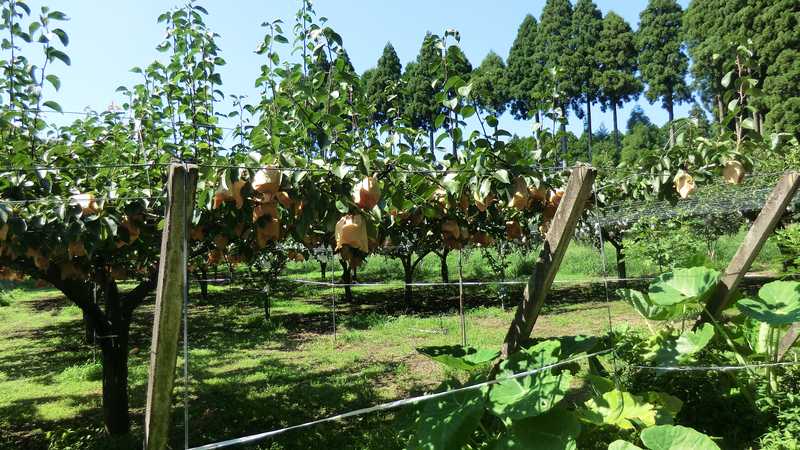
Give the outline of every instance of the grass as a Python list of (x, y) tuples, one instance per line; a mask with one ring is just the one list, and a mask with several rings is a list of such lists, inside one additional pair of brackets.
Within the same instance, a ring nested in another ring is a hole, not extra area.
[[(190, 445), (197, 445), (287, 426), (432, 390), (454, 375), (414, 351), (419, 346), (459, 344), (460, 340), (457, 289), (446, 286), (416, 288), (413, 309), (402, 303), (402, 288), (356, 287), (353, 301), (345, 304), (338, 295), (335, 339), (333, 334), (332, 291), (282, 280), (272, 290), (271, 318), (265, 320), (263, 307), (264, 295), (258, 287), (211, 286), (207, 301), (193, 287), (189, 317), (190, 384), (187, 391), (178, 379), (176, 393), (179, 404), (188, 395), (190, 418)], [(151, 302), (137, 311), (132, 330), (129, 380), (134, 429), (129, 437), (112, 441), (101, 435), (101, 366), (95, 349), (82, 343), (81, 311), (53, 290), (26, 285), (5, 285), (2, 291), (6, 306), (0, 306), (0, 448), (42, 449), (47, 448), (140, 448), (141, 441), (149, 345), (153, 311)], [(533, 332), (540, 337), (582, 334), (603, 334), (608, 328), (608, 307), (615, 323), (643, 326), (633, 311), (614, 296), (607, 304), (602, 283), (578, 283), (601, 278), (604, 269), (596, 248), (574, 244), (563, 261), (556, 285)], [(324, 444), (324, 448), (402, 449), (402, 426), (410, 419), (409, 408), (288, 433), (253, 448), (303, 449)], [(498, 289), (485, 286), (465, 287), (467, 337), (470, 345), (498, 349), (513, 315), (513, 305), (498, 302)], [(402, 280), (400, 265), (380, 256), (371, 258), (358, 275), (361, 280)], [(466, 279), (497, 279), (477, 252), (464, 252), (464, 271)], [(511, 256), (507, 278), (521, 278), (533, 266), (533, 256), (518, 254)], [(439, 281), (438, 257), (433, 256), (422, 262), (417, 280)], [(292, 264), (286, 278), (319, 278), (318, 264)], [(174, 410), (172, 448), (183, 446), (183, 412), (180, 405)], [(629, 258), (629, 275), (636, 276), (654, 272), (644, 261)], [(776, 250), (769, 244), (756, 264), (759, 270), (770, 269)], [(717, 248), (720, 260), (735, 252), (737, 236)], [(510, 286), (507, 298), (517, 302), (521, 295), (521, 286)], [(453, 280), (457, 275), (458, 255), (451, 253), (449, 263)], [(613, 261), (613, 248), (606, 251)]]

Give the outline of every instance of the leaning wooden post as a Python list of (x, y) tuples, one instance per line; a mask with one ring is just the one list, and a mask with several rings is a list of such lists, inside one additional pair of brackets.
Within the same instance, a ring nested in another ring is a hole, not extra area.
[(590, 195), (597, 170), (589, 166), (581, 165), (573, 169), (566, 187), (564, 197), (560, 203), (549, 230), (546, 234), (540, 257), (526, 285), (521, 303), (518, 307), (514, 318), (503, 343), (502, 352), (504, 358), (518, 350), (522, 341), (529, 337), (570, 241), (579, 218)]
[(794, 323), (787, 332), (782, 338), (779, 344), (778, 348), (777, 357), (776, 361), (781, 362), (794, 344), (800, 337), (800, 323)]
[(197, 182), (197, 166), (174, 163), (169, 167), (168, 188), (168, 201), (163, 228), (156, 297), (155, 317), (152, 336), (146, 404), (145, 429), (145, 446), (147, 450), (162, 450), (167, 448), (173, 386), (174, 382), (183, 299), (187, 288), (187, 253), (189, 229), (194, 206), (194, 199)]
[[(759, 215), (753, 223), (744, 240), (722, 275), (714, 292), (707, 304), (707, 311), (715, 318), (719, 317), (725, 309), (731, 305), (736, 290), (769, 236), (773, 231), (800, 186), (800, 172), (787, 172), (780, 179), (766, 201)], [(710, 319), (704, 315), (698, 323), (702, 323)]]

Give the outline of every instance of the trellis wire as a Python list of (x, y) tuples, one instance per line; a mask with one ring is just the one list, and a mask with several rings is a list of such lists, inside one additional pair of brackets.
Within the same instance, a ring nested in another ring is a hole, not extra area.
[[(605, 251), (605, 245), (601, 228), (599, 224), (595, 227), (599, 240), (599, 250), (601, 258), (603, 283), (605, 296), (605, 303), (607, 311), (608, 325), (608, 330), (609, 336), (613, 333), (613, 324), (608, 281), (607, 258)], [(619, 383), (616, 358), (616, 352), (612, 352), (612, 365), (615, 376), (615, 385), (619, 388), (620, 383)], [(594, 199), (596, 207), (598, 201), (596, 195)]]
[(568, 359), (534, 369), (475, 384), (436, 393), (422, 395), (385, 403), (340, 414), (271, 431), (205, 445), (188, 450), (211, 450), (255, 443), (293, 430), (301, 429), (328, 422), (332, 422), (376, 412), (394, 409), (404, 406), (474, 390), (506, 381), (533, 375), (543, 371), (553, 369), (607, 353), (612, 352), (612, 348)]
[(737, 365), (722, 365), (700, 366), (654, 366), (632, 365), (626, 365), (627, 367), (639, 370), (647, 370), (671, 372), (713, 371), (723, 372), (745, 370), (774, 367), (795, 366), (800, 365), (800, 361), (785, 361), (783, 362), (761, 363)]

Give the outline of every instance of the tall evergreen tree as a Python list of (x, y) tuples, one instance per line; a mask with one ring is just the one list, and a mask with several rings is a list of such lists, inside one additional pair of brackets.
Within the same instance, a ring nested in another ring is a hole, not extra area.
[(465, 83), (468, 83), (474, 67), (458, 45), (451, 45), (446, 52), (446, 74), (447, 78), (454, 76), (458, 76), (463, 79)]
[[(763, 79), (763, 106), (767, 112), (765, 119), (765, 128), (771, 131), (791, 132), (800, 138), (800, 8), (795, 0), (759, 0), (752, 2), (756, 14), (751, 25), (746, 19), (741, 21), (744, 27), (753, 33), (753, 46)], [(757, 128), (760, 121), (757, 115), (755, 121)]]
[(366, 92), (368, 102), (375, 107), (375, 112), (372, 119), (378, 124), (384, 124), (392, 121), (389, 112), (391, 105), (388, 97), (396, 93), (387, 91), (400, 80), (402, 72), (402, 66), (395, 50), (391, 43), (387, 43), (373, 73)]
[(613, 131), (617, 160), (621, 151), (620, 135), (618, 125), (618, 110), (624, 103), (638, 98), (643, 88), (636, 75), (638, 68), (635, 36), (629, 24), (620, 15), (610, 11), (603, 19), (598, 46), (597, 54), (600, 64), (597, 83), (600, 89), (600, 103), (604, 112), (610, 107), (613, 113)]
[(675, 137), (673, 122), (675, 105), (692, 99), (686, 80), (688, 66), (688, 56), (683, 52), (682, 29), (682, 20), (683, 10), (675, 0), (651, 0), (641, 14), (637, 40), (639, 51), (639, 66), (643, 80), (647, 86), (645, 95), (652, 104), (660, 99), (663, 108), (667, 111), (670, 128), (670, 145), (674, 145)]
[(587, 127), (587, 141), (589, 158), (591, 162), (592, 127), (591, 105), (599, 98), (599, 75), (600, 63), (598, 51), (598, 38), (602, 30), (602, 14), (595, 3), (591, 0), (578, 0), (572, 16), (572, 34), (570, 44), (572, 58), (571, 73), (576, 89), (576, 96), (573, 103), (575, 111), (580, 113), (584, 103)]
[(543, 68), (541, 61), (535, 58), (535, 42), (538, 26), (537, 21), (532, 15), (528, 14), (520, 25), (515, 39), (508, 56), (504, 83), (507, 87), (511, 113), (517, 119), (526, 120), (538, 115), (539, 105), (535, 93)]
[(478, 67), (472, 73), (471, 81), (472, 87), (470, 95), (476, 106), (483, 111), (488, 112), (496, 116), (502, 115), (505, 110), (509, 100), (508, 88), (506, 84), (507, 79), (506, 72), (507, 68), (502, 58), (495, 51), (490, 51)]
[(435, 156), (434, 149), (435, 119), (441, 109), (441, 105), (437, 102), (432, 82), (442, 77), (441, 68), (441, 53), (437, 46), (438, 38), (428, 31), (424, 39), (419, 53), (413, 65), (408, 63), (404, 76), (405, 80), (404, 99), (405, 109), (404, 113), (412, 126), (424, 129), (429, 133), (430, 153)]
[[(569, 0), (547, 0), (543, 9), (539, 25), (534, 40), (534, 50), (532, 59), (540, 62), (544, 70), (557, 69), (562, 69), (556, 80), (546, 76), (538, 77), (533, 95), (542, 98), (551, 98), (554, 87), (553, 83), (557, 84), (555, 88), (564, 95), (556, 99), (556, 107), (565, 119), (567, 108), (578, 91), (570, 74), (573, 68), (574, 60), (569, 46), (571, 33), (572, 7)], [(561, 126), (561, 154), (565, 155), (567, 151), (566, 124), (563, 120)]]
[(737, 46), (746, 42), (747, 37), (742, 34), (743, 29), (738, 24), (740, 17), (737, 13), (745, 6), (747, 0), (693, 0), (687, 8), (683, 21), (684, 32), (688, 53), (692, 60), (691, 71), (695, 88), (710, 111), (716, 110), (716, 118), (722, 123), (726, 113), (726, 105), (721, 93), (725, 90), (721, 84), (729, 60), (729, 56), (733, 54)]
[(640, 124), (645, 125), (651, 125), (652, 123), (650, 119), (639, 105), (635, 105), (629, 116), (628, 120), (626, 124), (626, 129), (629, 134), (636, 125)]

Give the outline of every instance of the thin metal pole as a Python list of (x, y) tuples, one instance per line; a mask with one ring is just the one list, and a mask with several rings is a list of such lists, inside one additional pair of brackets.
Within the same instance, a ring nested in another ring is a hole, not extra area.
[(335, 289), (331, 289), (332, 297), (332, 314), (333, 336), (333, 340), (334, 346), (336, 343), (337, 335), (336, 316), (336, 294)]
[[(184, 449), (189, 449), (189, 363), (188, 340), (188, 296), (189, 292), (188, 275), (188, 263), (187, 259), (188, 249), (188, 238), (182, 240), (184, 262), (183, 260), (182, 273), (184, 286), (183, 293), (183, 358), (184, 394), (183, 398), (184, 414)], [(185, 203), (183, 204), (184, 222), (186, 227), (186, 231), (184, 236), (188, 237), (190, 232), (190, 220), (188, 216), (188, 209)], [(187, 174), (184, 178), (184, 196), (188, 196), (187, 194), (188, 190), (187, 181), (189, 170), (184, 161), (184, 170)]]
[(459, 310), (462, 342), (462, 346), (466, 347), (467, 343), (466, 327), (464, 310), (463, 295), (463, 275), (462, 258), (462, 254), (463, 250), (459, 249), (458, 267), (459, 275)]

